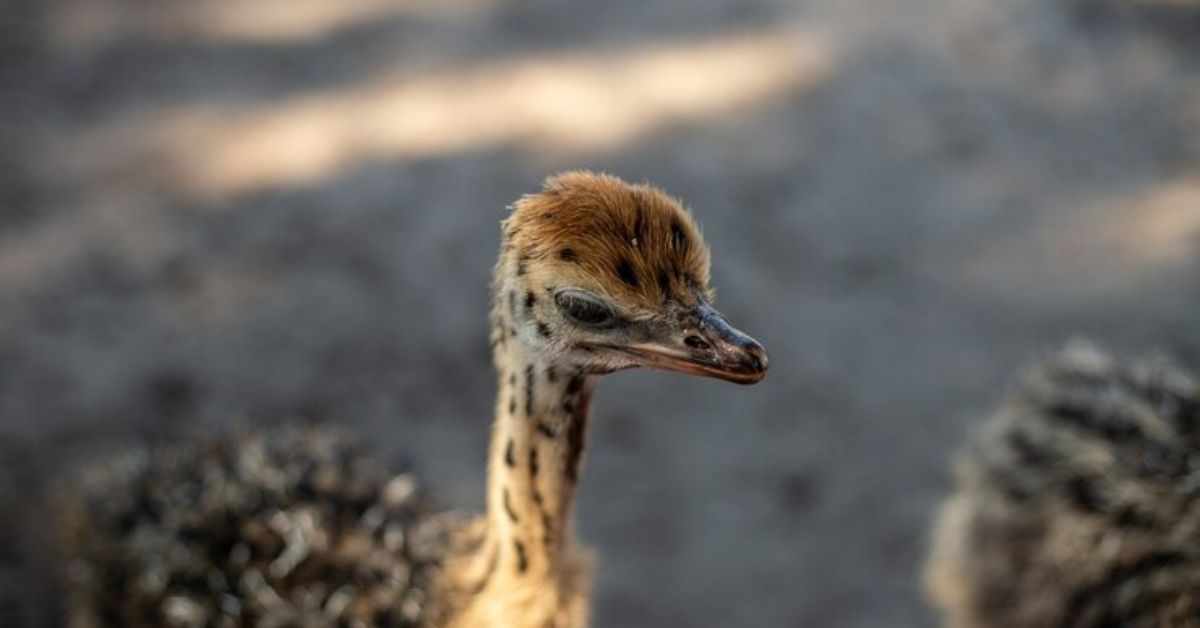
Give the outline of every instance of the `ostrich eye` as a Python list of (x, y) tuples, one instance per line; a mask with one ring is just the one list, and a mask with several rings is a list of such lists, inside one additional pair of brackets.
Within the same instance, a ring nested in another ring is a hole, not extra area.
[(603, 327), (615, 322), (615, 318), (610, 308), (605, 304), (594, 297), (581, 292), (571, 291), (564, 291), (555, 295), (555, 302), (562, 312), (569, 318), (578, 323), (594, 327)]

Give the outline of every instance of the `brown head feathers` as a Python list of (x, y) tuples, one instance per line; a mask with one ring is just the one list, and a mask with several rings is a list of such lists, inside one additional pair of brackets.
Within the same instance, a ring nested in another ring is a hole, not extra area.
[(583, 171), (570, 171), (547, 178), (541, 191), (521, 198), (514, 204), (512, 214), (505, 224), (505, 249), (516, 265), (516, 274), (550, 272), (583, 287), (618, 298), (630, 305), (654, 309), (669, 299), (684, 303), (694, 303), (696, 292), (709, 298), (709, 252), (693, 219), (679, 202), (651, 184), (629, 184), (614, 176)]

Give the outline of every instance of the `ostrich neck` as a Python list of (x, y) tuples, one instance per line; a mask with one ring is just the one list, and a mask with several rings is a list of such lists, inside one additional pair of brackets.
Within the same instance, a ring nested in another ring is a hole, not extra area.
[(534, 332), (524, 319), (528, 313), (512, 282), (498, 281), (494, 290), (491, 342), (498, 386), (488, 459), (486, 533), (473, 558), (467, 587), (482, 607), (490, 606), (488, 600), (497, 601), (502, 608), (515, 591), (541, 590), (573, 581), (570, 574), (580, 566), (574, 560), (570, 517), (581, 466), (592, 393), (597, 376), (583, 373), (572, 363), (550, 360), (531, 346), (532, 339), (521, 334)]
[(570, 515), (579, 474), (595, 376), (585, 376), (570, 366), (537, 360), (517, 336), (510, 336), (497, 349), (495, 362), (499, 379), (496, 413), (489, 452), (487, 499), (488, 538), (499, 548), (500, 562), (519, 575), (532, 570), (555, 572), (571, 541)]

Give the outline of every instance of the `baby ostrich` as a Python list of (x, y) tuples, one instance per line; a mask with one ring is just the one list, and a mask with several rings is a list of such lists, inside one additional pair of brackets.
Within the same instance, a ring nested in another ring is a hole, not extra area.
[(676, 201), (650, 185), (630, 185), (610, 176), (573, 171), (549, 178), (540, 192), (518, 199), (504, 226), (502, 250), (494, 273), (491, 343), (499, 384), (489, 456), (486, 515), (471, 522), (433, 516), (407, 475), (391, 479), (338, 439), (306, 431), (185, 445), (135, 456), (96, 475), (77, 509), (70, 611), (72, 626), (367, 626), (371, 625), (569, 628), (587, 624), (589, 556), (572, 538), (570, 515), (582, 459), (592, 394), (600, 375), (635, 367), (666, 369), (749, 384), (762, 379), (768, 359), (761, 345), (731, 326), (712, 306), (708, 252), (689, 214)]
[(1162, 359), (1121, 364), (1087, 345), (1075, 345), (1028, 370), (1014, 393), (988, 421), (959, 458), (956, 491), (939, 513), (925, 584), (949, 626), (957, 628), (1018, 627), (1200, 627), (1200, 435), (1200, 387), (1192, 376)]

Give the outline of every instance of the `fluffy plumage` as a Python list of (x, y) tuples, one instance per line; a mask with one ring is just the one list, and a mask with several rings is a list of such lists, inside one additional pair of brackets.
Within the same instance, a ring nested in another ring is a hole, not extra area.
[(956, 628), (1015, 627), (1200, 627), (1200, 434), (1200, 386), (1190, 373), (1162, 358), (1121, 363), (1094, 348), (1078, 344), (1028, 369), (1007, 401), (993, 414), (959, 457), (955, 492), (941, 510), (927, 573), (927, 586), (947, 625)]
[(67, 546), (71, 556), (71, 628), (102, 626), (419, 626), (432, 615), (427, 594), (447, 544), (428, 499), (420, 494), (411, 475), (390, 473), (344, 435), (327, 429), (297, 428), (186, 441), (173, 445), (134, 451), (88, 472), (66, 506), (69, 520)]

